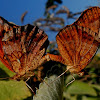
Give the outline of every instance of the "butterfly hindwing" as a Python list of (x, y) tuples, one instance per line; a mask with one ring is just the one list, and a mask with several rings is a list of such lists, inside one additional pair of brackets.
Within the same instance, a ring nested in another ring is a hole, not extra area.
[[(60, 31), (57, 35), (56, 40), (57, 40), (58, 48), (63, 59), (64, 59), (67, 65), (72, 67), (70, 70), (69, 68), (70, 72), (74, 73), (78, 73), (79, 72), (83, 69), (85, 68), (85, 67), (91, 60), (95, 54), (98, 48), (99, 44), (98, 39), (96, 37), (96, 33), (91, 30), (88, 28), (83, 27), (76, 25), (69, 25), (67, 26)], [(66, 61), (69, 61), (70, 63), (70, 64), (67, 62)]]

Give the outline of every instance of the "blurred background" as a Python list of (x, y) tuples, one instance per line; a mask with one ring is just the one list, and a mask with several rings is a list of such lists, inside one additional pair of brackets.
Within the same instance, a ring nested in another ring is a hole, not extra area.
[[(55, 39), (55, 37), (59, 31), (61, 29), (65, 26), (71, 24), (80, 16), (81, 12), (82, 12), (86, 9), (93, 6), (100, 6), (100, 0), (1, 0), (0, 9), (0, 16), (1, 16), (8, 21), (11, 22), (15, 23), (17, 25), (23, 25), (30, 24), (38, 26), (41, 30), (42, 28), (48, 36), (50, 41), (50, 44), (47, 50), (47, 52), (53, 53), (54, 54), (58, 54), (57, 45)], [(66, 88), (64, 88), (64, 91), (63, 96), (64, 100), (100, 100), (100, 52), (98, 52), (92, 61), (85, 69), (87, 73), (82, 77), (78, 77), (77, 75), (73, 76), (76, 78), (76, 81)], [(65, 76), (65, 86), (71, 79), (72, 81), (72, 76), (68, 73), (66, 73)], [(25, 100), (29, 100), (29, 98), (27, 99), (22, 99)], [(5, 100), (7, 99), (2, 99)], [(0, 100), (2, 100), (1, 98)]]

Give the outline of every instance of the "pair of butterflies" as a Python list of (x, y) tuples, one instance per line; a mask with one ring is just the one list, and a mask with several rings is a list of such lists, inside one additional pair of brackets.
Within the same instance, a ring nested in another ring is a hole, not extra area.
[(67, 69), (65, 70), (69, 70), (71, 73), (82, 74), (84, 73), (82, 71), (86, 66), (91, 61), (93, 57), (96, 53), (100, 43), (100, 35), (99, 31), (100, 25), (100, 8), (98, 7), (91, 7), (83, 12), (79, 18), (71, 25), (68, 25), (65, 27), (57, 34), (56, 39), (58, 46), (58, 50), (59, 48), (60, 55), (46, 54), (45, 56), (45, 52), (48, 45), (49, 44), (48, 37), (43, 31), (38, 28), (28, 24), (29, 25), (22, 26), (18, 26), (10, 23), (1, 17), (0, 18), (0, 59), (7, 68), (16, 73), (16, 75), (12, 77), (12, 79), (17, 80), (23, 79), (24, 80), (33, 75), (33, 71), (43, 64), (47, 61), (51, 60), (63, 63), (63, 64), (67, 65)]

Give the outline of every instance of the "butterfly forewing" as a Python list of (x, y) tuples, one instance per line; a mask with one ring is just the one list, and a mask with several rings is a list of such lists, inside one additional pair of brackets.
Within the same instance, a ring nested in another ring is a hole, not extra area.
[[(0, 17), (0, 59), (6, 65), (7, 68), (9, 68), (12, 71), (14, 70), (10, 67), (9, 61), (7, 60), (6, 55), (4, 54), (4, 51), (3, 51), (3, 44), (2, 44), (2, 40), (4, 40), (7, 41), (8, 39), (12, 39), (13, 38), (13, 32), (12, 31), (13, 30), (11, 26), (13, 25), (9, 26), (9, 23), (4, 18)], [(6, 34), (6, 33), (8, 33)], [(10, 31), (10, 32), (9, 31)], [(9, 34), (10, 33), (10, 34)], [(9, 37), (9, 38), (8, 38)]]
[[(81, 48), (81, 42), (82, 36), (82, 32), (77, 33), (79, 32), (77, 32), (78, 30), (76, 26), (74, 25), (72, 26), (67, 26), (59, 32), (59, 33), (56, 38), (58, 46), (58, 48), (60, 52), (60, 53), (64, 60), (68, 60), (68, 61), (66, 64), (69, 65), (75, 65), (76, 63), (77, 62), (78, 62), (80, 58), (79, 59), (80, 55), (79, 57), (79, 52)], [(71, 63), (69, 64), (68, 62), (69, 62)], [(62, 49), (63, 47), (63, 51)]]
[[(66, 34), (66, 38), (66, 40), (63, 34), (65, 34), (66, 32), (67, 31), (63, 30), (59, 33), (60, 34), (56, 36), (56, 40), (58, 45), (58, 48), (62, 57), (66, 59), (65, 60), (66, 64), (71, 65), (73, 64), (72, 57), (70, 55), (72, 50), (71, 49), (68, 45), (70, 44), (68, 43), (72, 44), (73, 44), (73, 41), (70, 41), (71, 40), (72, 40), (70, 36), (69, 36), (68, 36), (68, 34)], [(68, 41), (67, 43), (67, 39), (69, 40), (69, 43)], [(67, 36), (69, 37), (70, 38), (67, 38), (67, 37)], [(70, 35), (70, 32), (69, 34)]]
[(99, 34), (100, 22), (100, 8), (98, 7), (92, 7), (84, 11), (81, 15), (77, 20), (77, 21), (72, 24), (75, 24), (79, 26), (85, 27), (91, 29), (92, 31), (97, 33), (98, 34)]

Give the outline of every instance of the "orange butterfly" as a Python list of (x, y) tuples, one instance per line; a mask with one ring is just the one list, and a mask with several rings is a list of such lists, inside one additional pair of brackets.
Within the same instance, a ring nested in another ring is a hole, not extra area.
[(37, 27), (35, 27), (29, 24), (24, 26), (18, 26), (10, 23), (6, 20), (4, 18), (0, 17), (0, 59), (7, 68), (16, 73), (17, 74), (10, 79), (18, 80), (22, 80), (21, 79), (25, 80), (30, 77), (34, 75), (34, 70), (39, 68), (37, 67), (41, 66), (46, 60), (47, 62), (47, 56), (44, 56), (46, 49), (49, 43), (48, 38), (48, 36), (41, 30)]
[(84, 11), (81, 15), (77, 20), (77, 21), (72, 24), (73, 25), (68, 25), (65, 27), (57, 34), (56, 39), (58, 46), (58, 50), (59, 48), (60, 55), (56, 55), (48, 54), (50, 58), (51, 59), (55, 61), (61, 62), (62, 63), (68, 66), (66, 70), (62, 75), (68, 70), (72, 73), (74, 73), (82, 75), (85, 73), (81, 71), (90, 63), (90, 62), (96, 53), (100, 43), (100, 34), (99, 30), (100, 26), (100, 20), (99, 22), (100, 16), (100, 8), (98, 7), (93, 7)]

